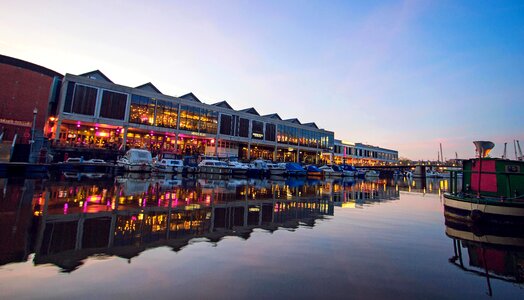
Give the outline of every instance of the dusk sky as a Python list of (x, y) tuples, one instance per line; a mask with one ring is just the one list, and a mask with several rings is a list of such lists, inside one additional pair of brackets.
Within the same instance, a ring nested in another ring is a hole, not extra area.
[(0, 53), (41, 65), (61, 73), (79, 74), (98, 69), (116, 83), (132, 87), (151, 81), (164, 94), (178, 96), (191, 92), (208, 104), (225, 100), (235, 109), (254, 107), (261, 114), (277, 113), (284, 118), (297, 118), (303, 122), (315, 122), (320, 127), (334, 131), (337, 139), (365, 143), (398, 150), (400, 156), (415, 159), (436, 159), (440, 142), (443, 146), (445, 158), (454, 158), (456, 151), (461, 159), (474, 156), (473, 140), (493, 140), (497, 145), (492, 155), (501, 156), (504, 142), (508, 142), (510, 157), (514, 159), (513, 138), (524, 142), (524, 1), (142, 1), (0, 1)]

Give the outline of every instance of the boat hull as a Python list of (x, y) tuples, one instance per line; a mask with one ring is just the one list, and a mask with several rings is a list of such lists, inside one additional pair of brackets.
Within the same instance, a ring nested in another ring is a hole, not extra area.
[(445, 216), (463, 221), (476, 223), (479, 222), (504, 223), (513, 223), (524, 224), (524, 201), (520, 202), (514, 201), (506, 201), (494, 198), (482, 198), (478, 199), (473, 197), (468, 197), (456, 195), (444, 194), (444, 200)]

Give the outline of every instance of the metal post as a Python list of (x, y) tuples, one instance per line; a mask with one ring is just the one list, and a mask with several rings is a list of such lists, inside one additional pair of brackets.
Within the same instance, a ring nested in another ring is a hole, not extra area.
[(33, 120), (31, 133), (30, 148), (29, 159), (28, 159), (30, 163), (33, 162), (34, 155), (33, 154), (33, 145), (35, 141), (35, 130), (36, 120), (36, 116), (38, 112), (38, 109), (35, 107), (33, 110)]

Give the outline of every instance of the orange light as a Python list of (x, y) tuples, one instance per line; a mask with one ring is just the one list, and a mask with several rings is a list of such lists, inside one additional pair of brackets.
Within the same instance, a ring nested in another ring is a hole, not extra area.
[(49, 121), (53, 122), (57, 119), (55, 117), (51, 116), (49, 119)]

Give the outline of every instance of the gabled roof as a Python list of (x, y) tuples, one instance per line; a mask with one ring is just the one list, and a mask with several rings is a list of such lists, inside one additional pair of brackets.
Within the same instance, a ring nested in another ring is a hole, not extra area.
[(273, 113), (273, 114), (264, 115), (263, 117), (269, 117), (267, 118), (282, 120), (282, 119), (277, 113)]
[(179, 98), (188, 100), (193, 101), (200, 103), (202, 103), (202, 101), (196, 97), (193, 93), (189, 93), (184, 95), (179, 97)]
[(303, 125), (311, 127), (318, 129), (320, 128), (313, 122), (308, 122), (310, 123), (304, 123)]
[(221, 101), (213, 104), (211, 105), (216, 106), (229, 109), (234, 109), (225, 101)]
[(142, 85), (136, 87), (134, 88), (139, 89), (153, 92), (157, 93), (162, 94), (151, 82), (149, 82)]
[(285, 121), (297, 124), (302, 124), (297, 118), (293, 118), (291, 119), (287, 119), (283, 121)]
[(248, 108), (244, 109), (238, 111), (243, 112), (244, 112), (259, 116), (261, 115), (252, 107), (250, 108)]
[(106, 81), (112, 83), (113, 83), (112, 81), (99, 70), (96, 70), (82, 74), (78, 75), (80, 76), (90, 78), (96, 80)]

